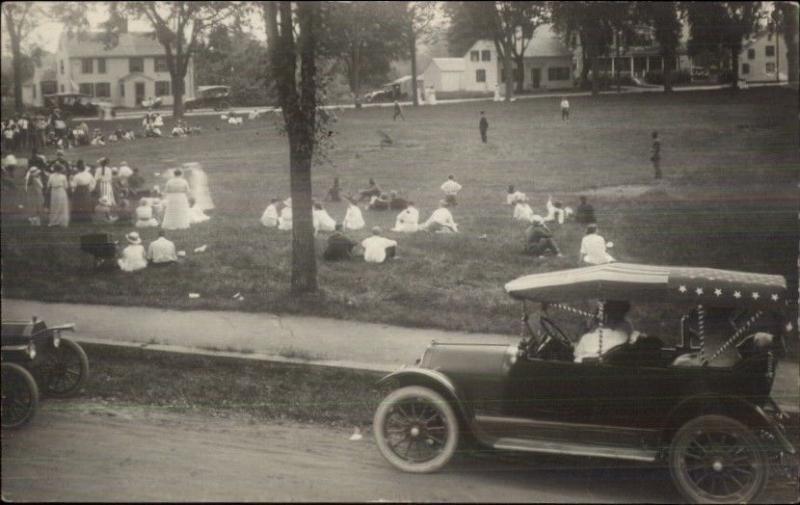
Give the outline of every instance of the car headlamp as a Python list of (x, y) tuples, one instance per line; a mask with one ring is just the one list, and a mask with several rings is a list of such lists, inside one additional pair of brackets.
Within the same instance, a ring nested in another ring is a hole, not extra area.
[(36, 356), (36, 348), (34, 343), (30, 342), (27, 347), (26, 351), (30, 359), (34, 359)]
[(53, 334), (52, 340), (52, 344), (54, 348), (58, 348), (60, 344), (60, 339), (61, 339), (59, 331), (55, 331)]

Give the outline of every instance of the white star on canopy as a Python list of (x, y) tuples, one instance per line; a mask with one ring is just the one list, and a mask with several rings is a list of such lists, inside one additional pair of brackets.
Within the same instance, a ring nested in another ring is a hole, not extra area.
[(773, 294), (772, 293), (771, 298), (773, 301), (778, 301), (779, 297), (777, 294)]
[(702, 295), (703, 293), (703, 289), (701, 288), (697, 288), (695, 291), (697, 295)]
[(718, 288), (717, 287), (714, 291), (714, 293), (716, 296), (720, 296), (722, 294), (722, 290)]
[(759, 299), (760, 296), (758, 292), (753, 292), (752, 294), (752, 298), (755, 300)]
[(688, 290), (687, 289), (685, 285), (681, 285), (679, 288), (679, 292), (684, 293)]
[(736, 299), (741, 298), (741, 293), (739, 291), (735, 291), (733, 295)]

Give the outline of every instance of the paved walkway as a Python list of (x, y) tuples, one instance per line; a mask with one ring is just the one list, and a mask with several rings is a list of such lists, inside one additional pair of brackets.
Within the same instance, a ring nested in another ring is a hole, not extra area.
[[(76, 323), (76, 341), (142, 346), (155, 349), (200, 354), (224, 355), (241, 358), (301, 363), (379, 371), (392, 371), (403, 365), (413, 364), (433, 339), (439, 342), (489, 343), (518, 343), (519, 336), (459, 333), (439, 330), (406, 328), (394, 326), (303, 316), (279, 316), (263, 313), (248, 313), (232, 311), (180, 311), (148, 308), (50, 303), (22, 300), (2, 299), (2, 320), (26, 320), (35, 315), (50, 325)], [(800, 411), (800, 367), (797, 362), (783, 361), (779, 367), (772, 395), (785, 410)]]

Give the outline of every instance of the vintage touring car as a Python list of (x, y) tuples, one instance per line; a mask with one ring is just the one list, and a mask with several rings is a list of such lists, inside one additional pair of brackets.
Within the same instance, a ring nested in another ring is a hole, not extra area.
[(65, 331), (75, 331), (72, 324), (49, 327), (44, 322), (34, 317), (29, 321), (2, 321), (2, 380), (0, 384), (2, 391), (2, 410), (0, 414), (2, 421), (2, 428), (18, 428), (28, 423), (34, 415), (38, 406), (40, 390), (47, 395), (55, 397), (67, 397), (77, 393), (88, 377), (89, 367), (87, 356), (79, 344), (61, 335)]
[[(437, 471), (451, 459), (462, 435), (493, 449), (666, 463), (676, 487), (688, 501), (718, 503), (749, 502), (765, 487), (770, 469), (795, 459), (795, 450), (783, 430), (785, 416), (770, 395), (785, 332), (794, 330), (786, 323), (787, 291), (784, 277), (702, 268), (614, 263), (521, 277), (505, 285), (505, 291), (523, 304), (523, 340), (517, 345), (432, 343), (414, 366), (401, 368), (380, 381), (391, 388), (374, 415), (374, 432), (380, 453), (399, 470), (421, 473)], [(646, 335), (611, 327), (610, 308), (631, 303), (647, 307), (645, 314), (656, 315), (655, 330)], [(594, 354), (578, 356), (578, 335), (593, 341)], [(529, 308), (539, 305), (538, 332), (529, 325)], [(556, 324), (553, 317), (557, 311), (568, 316)]]

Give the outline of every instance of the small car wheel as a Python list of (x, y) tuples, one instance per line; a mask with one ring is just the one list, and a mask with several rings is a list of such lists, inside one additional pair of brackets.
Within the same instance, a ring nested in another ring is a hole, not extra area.
[(454, 454), (458, 444), (459, 434), (458, 420), (450, 404), (438, 393), (426, 387), (410, 386), (392, 391), (379, 405), (374, 417), (373, 429), (379, 450), (387, 461), (400, 470), (413, 473), (429, 473), (437, 471), (447, 464)]
[(673, 481), (683, 496), (692, 503), (749, 503), (762, 491), (768, 479), (768, 461), (756, 435), (746, 426), (731, 418), (719, 415), (705, 415), (693, 419), (682, 426), (674, 437), (670, 447), (669, 466)]
[(7, 429), (18, 428), (28, 423), (33, 417), (37, 409), (39, 396), (38, 388), (32, 375), (22, 366), (12, 363), (2, 363), (2, 370), (0, 386), (2, 390), (2, 404), (0, 414), (2, 428)]
[(59, 347), (49, 352), (44, 365), (46, 381), (46, 392), (52, 397), (68, 397), (78, 392), (88, 378), (89, 372), (89, 365), (87, 356), (78, 343), (66, 338), (62, 338)]

